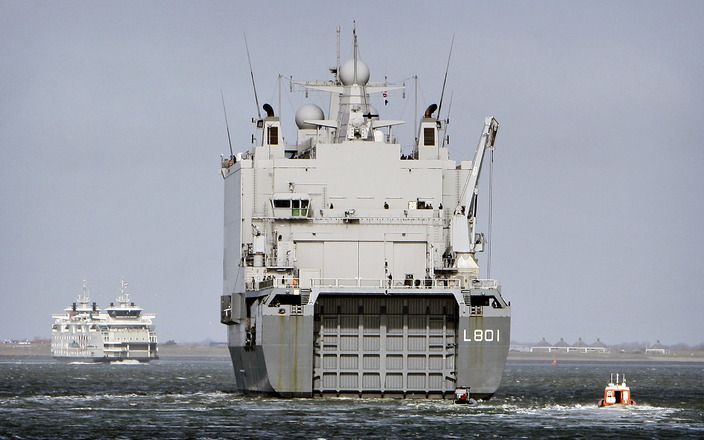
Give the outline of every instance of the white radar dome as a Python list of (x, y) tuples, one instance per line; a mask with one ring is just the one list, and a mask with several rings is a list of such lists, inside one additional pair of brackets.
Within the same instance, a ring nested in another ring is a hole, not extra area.
[(324, 119), (324, 114), (322, 109), (318, 106), (314, 104), (305, 104), (298, 109), (295, 116), (295, 120), (296, 124), (299, 129), (315, 129), (317, 126), (313, 124), (307, 123), (304, 121), (309, 120), (320, 120)]
[[(350, 85), (354, 84), (354, 67), (355, 63), (354, 60), (349, 60), (340, 67), (340, 79), (344, 85)], [(360, 60), (357, 60), (357, 85), (366, 85), (370, 77), (370, 72), (368, 66)]]

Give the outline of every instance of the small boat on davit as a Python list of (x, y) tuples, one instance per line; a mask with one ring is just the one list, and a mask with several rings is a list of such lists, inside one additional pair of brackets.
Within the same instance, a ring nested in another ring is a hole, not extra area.
[(464, 404), (472, 406), (479, 404), (475, 399), (471, 398), (469, 392), (469, 387), (458, 387), (455, 391), (455, 404)]
[(613, 374), (611, 374), (610, 381), (604, 390), (604, 398), (598, 401), (598, 407), (605, 407), (617, 405), (622, 406), (636, 405), (635, 400), (631, 399), (632, 395), (629, 387), (627, 385), (625, 375), (624, 373), (621, 383), (619, 383), (619, 375), (617, 372), (616, 377), (616, 382), (613, 381)]

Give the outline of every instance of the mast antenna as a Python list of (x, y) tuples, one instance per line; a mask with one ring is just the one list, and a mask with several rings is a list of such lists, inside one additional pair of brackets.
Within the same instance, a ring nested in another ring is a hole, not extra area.
[(336, 84), (339, 84), (340, 80), (340, 35), (341, 29), (339, 25), (338, 25), (336, 30), (337, 36), (337, 40), (336, 61)]
[(252, 65), (246, 35), (247, 34), (243, 33), (244, 39), (248, 60), (250, 72), (254, 93), (257, 110), (258, 118), (262, 120), (261, 113), (258, 98), (255, 81), (253, 73)]
[(418, 76), (417, 74), (413, 76), (414, 82), (414, 105), (415, 125), (414, 129), (415, 137), (415, 144), (417, 147), (419, 139), (418, 134), (419, 136), (418, 107)]
[(353, 84), (357, 85), (357, 69), (358, 47), (357, 42), (356, 25), (356, 21), (353, 21), (353, 30), (354, 48), (354, 52), (353, 56), (354, 62), (354, 77)]
[(446, 121), (444, 125), (443, 138), (441, 146), (444, 149), (447, 138), (447, 134), (449, 123), (449, 118), (452, 106), (454, 92), (451, 92)]
[(454, 39), (455, 35), (453, 33), (451, 41), (450, 49), (446, 66), (441, 94), (438, 109), (438, 120), (440, 117), (444, 94), (445, 90), (449, 67), (454, 43)]
[(223, 96), (222, 88), (220, 91), (223, 109), (226, 126), (229, 147), (230, 153), (230, 158), (233, 158), (234, 156), (233, 150), (231, 142), (231, 137), (230, 133), (229, 126), (224, 99), (224, 94)]

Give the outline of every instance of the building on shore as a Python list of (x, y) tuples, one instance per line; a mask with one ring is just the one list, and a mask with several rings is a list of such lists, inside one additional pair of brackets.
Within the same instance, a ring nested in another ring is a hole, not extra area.
[(531, 346), (529, 351), (534, 352), (553, 353), (551, 352), (572, 353), (605, 353), (609, 352), (608, 347), (598, 339), (594, 344), (586, 344), (580, 337), (575, 344), (568, 344), (562, 337), (557, 343), (553, 344), (549, 343), (544, 337), (535, 346)]
[(596, 338), (598, 339), (589, 347), (590, 351), (595, 352), (606, 353), (610, 351), (608, 347), (608, 346), (601, 341), (600, 338)]
[(543, 337), (535, 346), (531, 346), (529, 350), (531, 352), (552, 352), (554, 347)]
[(669, 354), (669, 349), (658, 340), (657, 341), (657, 342), (650, 347), (645, 349), (645, 354), (658, 355), (662, 355)]

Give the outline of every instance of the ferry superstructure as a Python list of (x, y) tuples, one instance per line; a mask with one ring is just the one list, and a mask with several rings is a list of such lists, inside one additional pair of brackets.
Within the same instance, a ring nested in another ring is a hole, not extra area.
[(370, 70), (357, 56), (357, 39), (355, 34), (355, 58), (333, 70), (334, 80), (300, 83), (307, 89), (331, 93), (327, 118), (320, 107), (307, 103), (296, 112), (297, 144), (283, 144), (281, 122), (269, 103), (263, 106), (267, 116), (255, 120), (261, 142), (245, 152), (223, 158), (221, 172), (224, 179), (224, 280), (220, 321), (226, 325), (237, 390), (246, 393), (263, 393), (287, 397), (342, 396), (453, 398), (455, 389), (467, 388), (473, 398), (491, 398), (500, 384), (510, 340), (510, 304), (503, 299), (498, 281), (481, 278), (476, 253), (484, 249), (484, 235), (476, 231), (478, 183), (485, 153), (493, 151), (499, 122), (487, 117), (473, 161), (452, 161), (443, 140), (444, 122), (434, 116), (438, 106), (430, 104), (420, 120), (417, 142), (411, 154), (404, 156), (390, 129), (403, 121), (381, 119), (370, 103), (370, 95), (394, 89), (385, 83), (369, 83)]
[(72, 305), (62, 314), (53, 315), (51, 351), (53, 357), (73, 360), (109, 361), (132, 360), (147, 362), (157, 358), (157, 337), (153, 322), (155, 315), (143, 313), (143, 309), (130, 300), (127, 291), (127, 283), (123, 281), (119, 297), (104, 310), (97, 307), (95, 302), (90, 302), (85, 281), (82, 293)]

